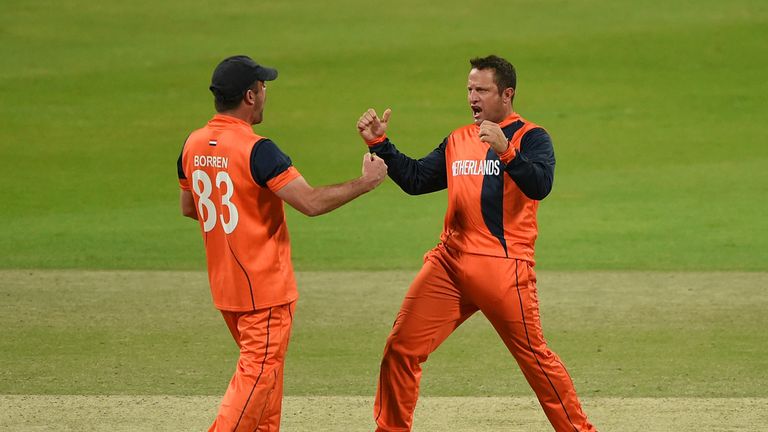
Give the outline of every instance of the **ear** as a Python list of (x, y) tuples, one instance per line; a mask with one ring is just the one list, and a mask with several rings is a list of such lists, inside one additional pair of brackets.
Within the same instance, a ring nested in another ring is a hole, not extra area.
[(245, 94), (244, 96), (244, 100), (247, 105), (254, 105), (256, 101), (256, 94), (253, 90), (249, 89), (248, 89)]
[(507, 100), (511, 101), (513, 98), (515, 93), (515, 89), (510, 87), (508, 87), (503, 91), (502, 95), (504, 100), (507, 101)]

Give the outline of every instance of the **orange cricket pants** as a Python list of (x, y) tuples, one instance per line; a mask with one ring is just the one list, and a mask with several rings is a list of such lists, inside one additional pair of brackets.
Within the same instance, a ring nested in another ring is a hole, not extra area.
[(374, 409), (375, 420), (380, 432), (411, 431), (413, 413), (416, 406), (422, 369), (420, 365), (463, 322), (479, 309), (486, 316), (516, 360), (526, 379), (536, 395), (555, 431), (596, 431), (583, 412), (571, 379), (557, 355), (548, 348), (541, 329), (535, 274), (528, 261), (463, 253), (446, 247), (442, 243), (425, 255), (425, 262), (406, 295), (385, 346)]
[(221, 403), (216, 419), (208, 432), (231, 432), (244, 431), (275, 432), (279, 431), (283, 390), (283, 374), (284, 364), (296, 302), (264, 309), (251, 312), (242, 312), (220, 311), (233, 337), (240, 349), (240, 354), (236, 370)]

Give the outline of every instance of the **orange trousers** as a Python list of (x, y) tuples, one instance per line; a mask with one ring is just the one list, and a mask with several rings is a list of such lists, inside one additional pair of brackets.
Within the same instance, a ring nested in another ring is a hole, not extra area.
[(441, 244), (425, 255), (425, 262), (406, 295), (385, 346), (374, 409), (374, 416), (379, 432), (411, 431), (413, 413), (416, 406), (422, 369), (420, 364), (463, 322), (478, 310), (486, 316), (516, 360), (527, 381), (535, 393), (547, 417), (556, 431), (596, 431), (583, 412), (571, 379), (557, 355), (548, 348), (541, 330), (535, 273), (527, 261), (461, 253)]
[(248, 312), (221, 311), (225, 321), (240, 350), (240, 354), (236, 370), (221, 403), (216, 419), (208, 432), (236, 432), (241, 431), (278, 432), (280, 427), (281, 406), (283, 394), (283, 371), (295, 306), (294, 302), (289, 304)]

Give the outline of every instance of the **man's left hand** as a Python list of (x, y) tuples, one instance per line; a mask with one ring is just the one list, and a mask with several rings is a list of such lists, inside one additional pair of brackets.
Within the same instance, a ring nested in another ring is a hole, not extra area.
[(485, 119), (480, 125), (479, 134), (480, 140), (489, 144), (497, 154), (503, 154), (508, 148), (509, 144), (506, 137), (498, 124)]

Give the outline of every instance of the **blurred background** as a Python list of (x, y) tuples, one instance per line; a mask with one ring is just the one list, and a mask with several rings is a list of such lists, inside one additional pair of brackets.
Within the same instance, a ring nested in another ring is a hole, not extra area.
[[(270, 84), (264, 122), (255, 131), (276, 141), (312, 185), (337, 183), (359, 175), (364, 145), (355, 132), (355, 120), (366, 108), (393, 109), (389, 135), (402, 151), (416, 158), (426, 155), (454, 129), (472, 121), (465, 94), (469, 58), (494, 53), (510, 60), (519, 71), (515, 109), (526, 118), (545, 127), (553, 137), (557, 160), (554, 191), (540, 206), (540, 236), (537, 246), (538, 268), (562, 270), (600, 269), (681, 270), (766, 270), (768, 266), (768, 169), (768, 129), (765, 125), (767, 96), (768, 3), (760, 1), (510, 1), (418, 3), (401, 1), (373, 4), (345, 1), (318, 2), (289, 0), (277, 2), (149, 1), (92, 2), (6, 1), (0, 5), (0, 150), (4, 186), (0, 190), (0, 268), (204, 269), (203, 250), (195, 223), (180, 217), (175, 163), (186, 136), (215, 114), (208, 86), (212, 70), (223, 57), (243, 53), (279, 70), (279, 79)], [(389, 180), (381, 188), (334, 213), (313, 220), (288, 210), (295, 265), (298, 270), (417, 269), (423, 252), (437, 243), (445, 207), (445, 193), (409, 198)]]

